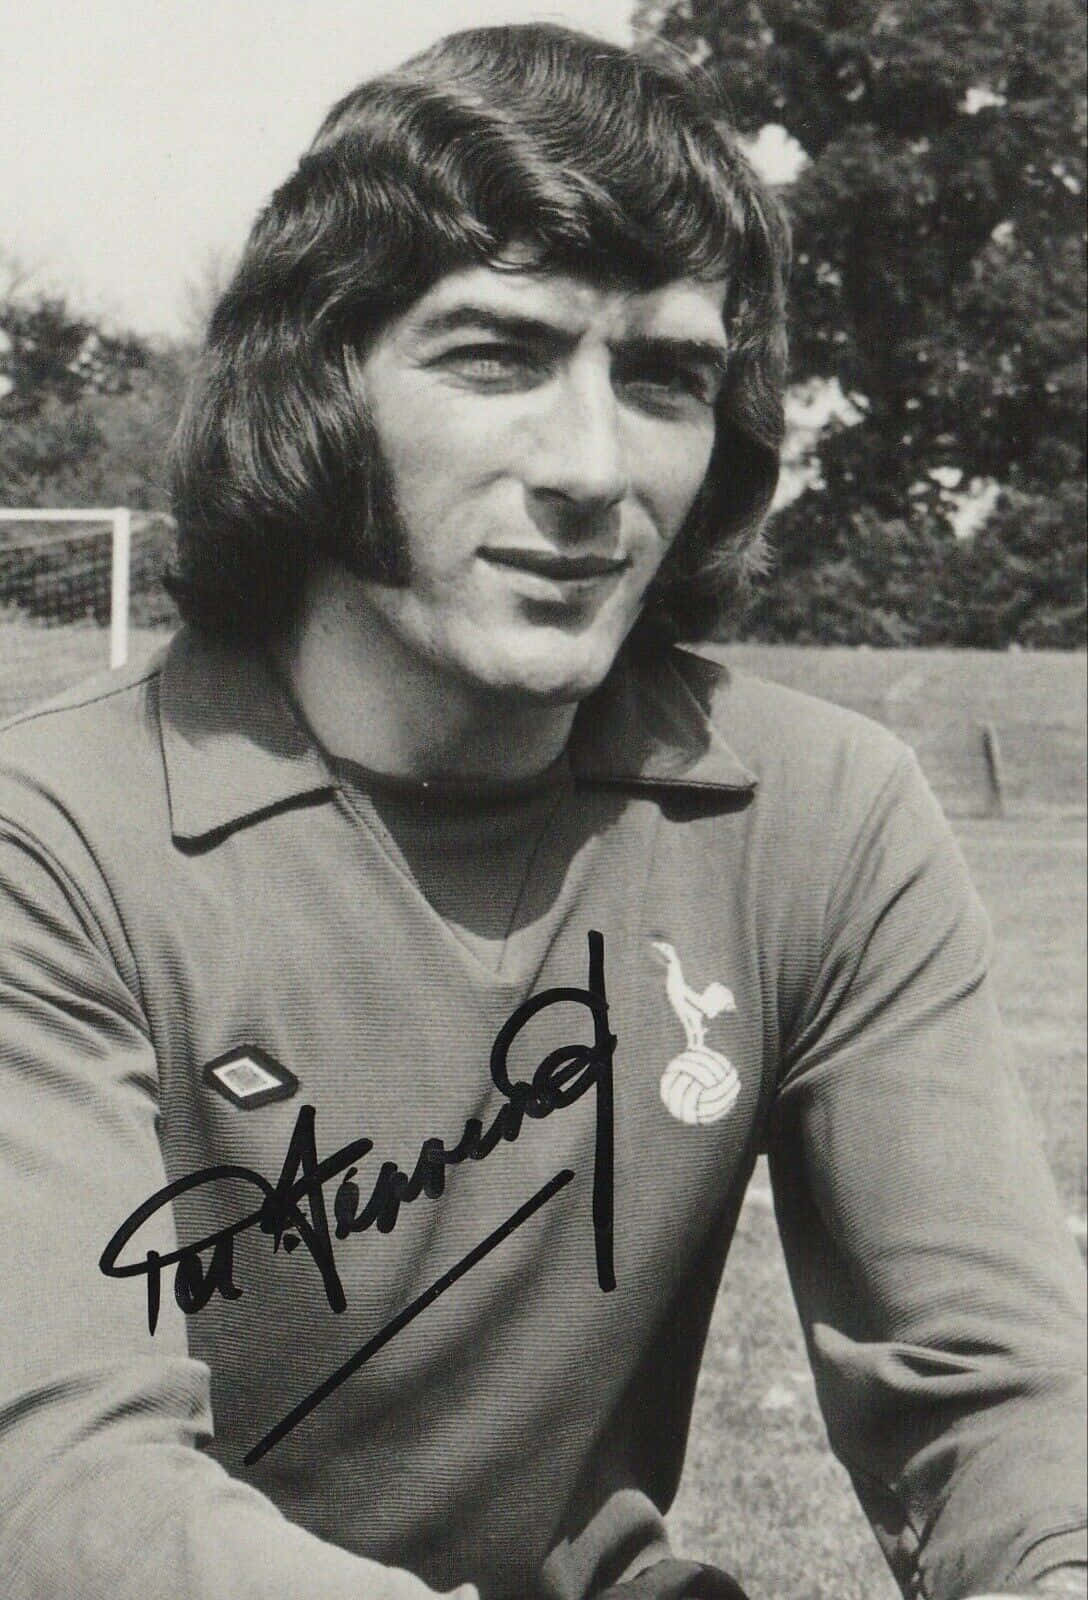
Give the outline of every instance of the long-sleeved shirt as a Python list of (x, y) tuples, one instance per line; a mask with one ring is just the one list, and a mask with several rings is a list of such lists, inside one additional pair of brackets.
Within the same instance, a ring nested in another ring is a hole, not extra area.
[(828, 1429), (904, 1590), (920, 1600), (953, 1600), (1084, 1556), (1079, 1270), (1003, 1041), (986, 973), (989, 933), (951, 836), (907, 749), (866, 720), (676, 652), (649, 671), (625, 661), (580, 711), (565, 759), (535, 785), (401, 792), (323, 754), (279, 691), (263, 657), (183, 631), (152, 667), (79, 690), (0, 735), (0, 1233), (7, 1276), (0, 1346), (0, 1590), (11, 1600), (276, 1600), (279, 1596), (580, 1600), (666, 1553), (663, 1515), (677, 1487), (701, 1350), (745, 1185), (759, 1151), (768, 1152), (780, 1226)]

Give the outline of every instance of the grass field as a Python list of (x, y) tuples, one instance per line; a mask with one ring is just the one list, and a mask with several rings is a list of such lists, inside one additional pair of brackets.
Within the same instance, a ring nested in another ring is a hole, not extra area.
[[(852, 706), (889, 724), (910, 741), (950, 815), (997, 932), (995, 980), (1066, 1212), (1075, 1223), (1085, 1214), (1085, 827), (1085, 657), (1052, 653), (915, 652), (728, 647), (724, 656), (742, 666)], [(829, 1456), (761, 1172), (742, 1217), (719, 1299), (699, 1387), (691, 1445), (682, 1490), (670, 1520), (677, 1548), (736, 1570), (756, 1600), (893, 1600), (897, 1594), (843, 1472)], [(89, 627), (56, 629), (0, 619), (0, 718), (105, 665), (103, 631)], [(987, 818), (994, 801), (982, 750), (981, 727), (988, 723), (998, 732), (1005, 768), (1007, 818)], [(134, 634), (133, 656), (145, 660), (163, 636)]]
[(987, 769), (983, 733), (987, 727), (999, 746), (1005, 809), (1011, 815), (1083, 814), (1086, 805), (1085, 726), (1088, 715), (1088, 683), (1084, 653), (1047, 651), (903, 650), (740, 645), (720, 647), (715, 652), (740, 668), (853, 708), (889, 726), (914, 748), (924, 771), (950, 816), (987, 816), (994, 810), (994, 797)]
[[(0, 611), (0, 722), (84, 679), (109, 667), (109, 643), (107, 630), (92, 623), (50, 627)], [(161, 629), (131, 629), (129, 636), (129, 660), (135, 664), (143, 663), (170, 635)]]

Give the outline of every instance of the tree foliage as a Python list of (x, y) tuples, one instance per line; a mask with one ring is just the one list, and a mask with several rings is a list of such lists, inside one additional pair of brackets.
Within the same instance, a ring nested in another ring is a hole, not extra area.
[(8, 506), (123, 505), (149, 509), (164, 506), (163, 463), (179, 407), (186, 366), (185, 352), (154, 346), (131, 335), (116, 335), (71, 312), (62, 298), (24, 293), (0, 299), (0, 503)]
[[(169, 442), (179, 411), (189, 355), (184, 349), (158, 347), (128, 334), (115, 334), (70, 310), (63, 298), (36, 292), (10, 280), (7, 293), (0, 293), (0, 505), (10, 508), (76, 508), (124, 506), (152, 511), (165, 509), (167, 498), (164, 470)], [(14, 605), (33, 616), (64, 623), (89, 614), (102, 622), (109, 610), (108, 584), (88, 585), (85, 569), (91, 558), (86, 530), (59, 536), (60, 525), (19, 524), (0, 527), (0, 605)], [(134, 551), (131, 584), (134, 616), (144, 621), (172, 615), (172, 606), (161, 592), (160, 575), (165, 559), (166, 533), (147, 527)], [(108, 535), (103, 533), (104, 549), (93, 560), (108, 572)]]
[[(1084, 640), (1084, 578), (1081, 558), (1084, 455), (1084, 98), (1081, 17), (1072, 0), (683, 0), (658, 6), (643, 1), (635, 25), (658, 48), (683, 51), (716, 76), (744, 134), (778, 123), (801, 144), (810, 161), (783, 194), (794, 232), (791, 335), (794, 380), (837, 379), (845, 394), (864, 397), (864, 423), (831, 430), (819, 447), (822, 488), (811, 488), (775, 518), (778, 574), (747, 620), (753, 635), (915, 642), (1074, 644)], [(951, 481), (998, 484), (1003, 493), (985, 530), (962, 542), (952, 535)]]

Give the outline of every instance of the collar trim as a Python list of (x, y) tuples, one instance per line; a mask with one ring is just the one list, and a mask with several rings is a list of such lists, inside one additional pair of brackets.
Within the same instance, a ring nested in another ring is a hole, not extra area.
[(622, 660), (601, 689), (580, 707), (571, 738), (571, 764), (576, 776), (592, 782), (628, 786), (750, 793), (757, 787), (757, 778), (736, 755), (714, 721), (714, 708), (731, 681), (728, 668), (686, 649), (675, 649), (649, 665)]
[[(161, 735), (172, 831), (175, 841), (190, 843), (222, 833), (293, 802), (333, 793), (338, 786), (316, 743), (298, 719), (259, 648), (243, 648), (183, 628), (166, 651), (160, 683)], [(751, 793), (757, 780), (733, 752), (711, 719), (713, 703), (729, 685), (729, 669), (685, 650), (677, 650), (648, 668), (622, 659), (599, 691), (580, 705), (569, 746), (571, 771), (578, 781), (615, 786)]]

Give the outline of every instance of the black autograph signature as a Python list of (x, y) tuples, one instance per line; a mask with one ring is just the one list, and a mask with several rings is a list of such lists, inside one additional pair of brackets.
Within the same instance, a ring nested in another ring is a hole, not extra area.
[[(110, 1239), (99, 1261), (101, 1272), (112, 1277), (147, 1276), (148, 1327), (153, 1335), (160, 1312), (162, 1268), (174, 1266), (174, 1296), (183, 1313), (194, 1315), (216, 1295), (231, 1301), (243, 1295), (233, 1276), (234, 1238), (253, 1226), (272, 1236), (274, 1249), (290, 1253), (303, 1244), (319, 1270), (330, 1309), (344, 1312), (347, 1301), (337, 1268), (323, 1185), (342, 1173), (333, 1203), (336, 1240), (372, 1227), (387, 1233), (395, 1227), (402, 1207), (423, 1196), (437, 1200), (444, 1193), (446, 1168), (486, 1159), (500, 1142), (516, 1142), (526, 1119), (543, 1119), (596, 1089), (596, 1108), (592, 1211), (598, 1284), (603, 1291), (614, 1290), (613, 1221), (613, 1060), (617, 1037), (609, 1031), (602, 934), (590, 930), (588, 987), (554, 987), (540, 992), (517, 1007), (496, 1035), (490, 1054), (490, 1076), (505, 1100), (487, 1130), (478, 1118), (469, 1118), (457, 1143), (449, 1148), (437, 1136), (424, 1139), (410, 1175), (389, 1160), (382, 1163), (366, 1203), (361, 1207), (356, 1164), (373, 1150), (373, 1140), (359, 1137), (319, 1160), (317, 1154), (314, 1106), (301, 1105), (278, 1180), (273, 1184), (260, 1173), (235, 1163), (210, 1166), (167, 1185), (137, 1207)], [(574, 1173), (564, 1169), (366, 1343), (275, 1425), (244, 1457), (247, 1466), (257, 1461), (365, 1362), (572, 1180)], [(227, 1178), (252, 1183), (264, 1196), (257, 1208), (216, 1232), (165, 1255), (150, 1249), (141, 1260), (119, 1264), (120, 1253), (147, 1220), (183, 1192)], [(546, 1054), (527, 1083), (509, 1079), (507, 1053), (519, 1032), (537, 1012), (562, 1002), (585, 1005), (593, 1017), (593, 1044), (566, 1044)]]

